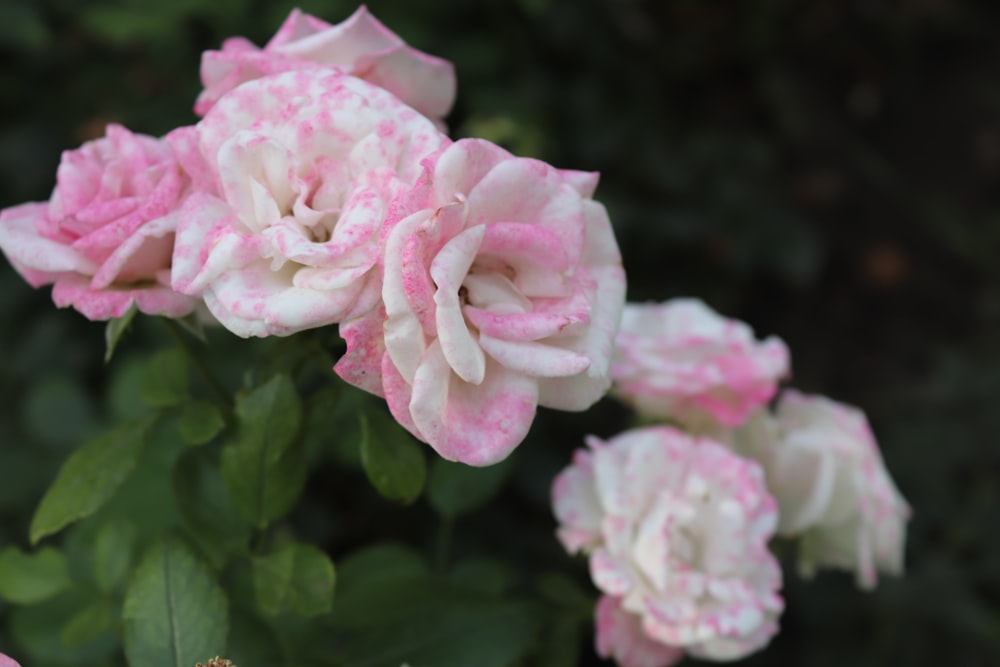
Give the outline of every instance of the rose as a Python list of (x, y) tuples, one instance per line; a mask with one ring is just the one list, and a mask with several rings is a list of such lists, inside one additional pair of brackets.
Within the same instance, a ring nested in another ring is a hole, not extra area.
[(341, 24), (333, 25), (295, 9), (264, 48), (260, 49), (244, 38), (238, 37), (225, 40), (221, 51), (207, 51), (202, 55), (201, 76), (205, 88), (195, 104), (195, 112), (202, 116), (228, 91), (245, 82), (264, 76), (298, 69), (329, 68), (364, 79), (391, 92), (407, 104), (437, 122), (448, 113), (454, 101), (456, 85), (453, 64), (409, 47), (397, 36), (376, 19), (363, 6)]
[(180, 317), (192, 311), (197, 301), (174, 292), (169, 285), (176, 218), (173, 214), (187, 184), (167, 143), (113, 124), (108, 126), (105, 137), (83, 144), (79, 149), (64, 152), (57, 173), (57, 185), (49, 202), (24, 204), (0, 211), (0, 248), (14, 267), (34, 287), (54, 283), (53, 299), (59, 307), (72, 306), (91, 320), (104, 320), (122, 316), (133, 303), (144, 313)]
[(777, 504), (764, 486), (762, 469), (756, 462), (744, 460), (713, 440), (693, 437), (670, 427), (660, 426), (628, 431), (606, 442), (590, 437), (588, 450), (577, 450), (572, 465), (558, 475), (553, 485), (553, 508), (560, 524), (557, 535), (569, 552), (588, 551), (592, 578), (601, 592), (619, 599), (621, 609), (640, 618), (643, 632), (653, 640), (704, 659), (734, 660), (762, 647), (777, 630), (776, 620), (783, 607), (780, 568), (766, 546), (777, 524)]
[(820, 565), (855, 570), (858, 586), (871, 589), (877, 582), (877, 570), (896, 575), (902, 573), (906, 523), (911, 511), (890, 477), (864, 414), (857, 409), (820, 396), (809, 396), (790, 390), (782, 393), (774, 417), (763, 411), (732, 435), (735, 450), (760, 461), (780, 507), (778, 534), (800, 538), (799, 563), (802, 574), (811, 575)]
[(396, 206), (396, 221), (387, 236), (384, 259), (383, 310), (340, 327), (349, 349), (335, 369), (348, 382), (385, 396), (396, 419), (445, 458), (473, 465), (488, 465), (503, 459), (524, 439), (539, 405), (566, 410), (584, 410), (601, 397), (609, 385), (608, 369), (611, 347), (624, 298), (625, 282), (619, 251), (605, 209), (589, 198), (597, 182), (596, 175), (558, 170), (538, 160), (517, 158), (489, 142), (469, 139), (457, 142), (428, 162), (421, 183)]
[(354, 77), (317, 70), (303, 70), (267, 77), (246, 83), (225, 95), (197, 126), (176, 130), (167, 137), (201, 189), (188, 199), (182, 211), (174, 259), (174, 287), (184, 293), (203, 297), (208, 308), (224, 326), (240, 336), (285, 335), (364, 314), (379, 302), (380, 284), (376, 264), (381, 251), (380, 239), (390, 200), (418, 180), (422, 158), (450, 142), (432, 123), (386, 91)]
[(789, 355), (785, 344), (774, 336), (757, 343), (750, 328), (742, 322), (723, 318), (697, 299), (676, 299), (659, 304), (627, 304), (623, 313), (621, 329), (617, 338), (612, 372), (614, 380), (613, 393), (647, 416), (676, 420), (699, 430), (710, 429), (717, 423), (730, 428), (744, 422), (751, 412), (774, 397), (778, 381), (789, 373)]
[(18, 663), (4, 654), (0, 654), (0, 667), (20, 667)]
[(679, 661), (683, 656), (683, 650), (656, 641), (647, 636), (643, 630), (640, 617), (623, 609), (619, 598), (605, 595), (601, 597), (596, 607), (596, 650), (599, 655), (606, 658), (612, 658), (622, 667), (667, 667)]

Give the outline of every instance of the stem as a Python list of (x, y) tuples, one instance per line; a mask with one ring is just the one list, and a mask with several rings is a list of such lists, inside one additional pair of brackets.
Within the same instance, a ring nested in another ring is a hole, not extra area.
[(434, 562), (434, 569), (439, 574), (444, 574), (447, 569), (452, 538), (454, 519), (451, 517), (442, 517), (435, 549)]
[(166, 317), (162, 318), (166, 325), (168, 330), (184, 351), (191, 363), (206, 383), (227, 408), (231, 409), (233, 405), (233, 400), (231, 395), (214, 375), (197, 353), (177, 323)]

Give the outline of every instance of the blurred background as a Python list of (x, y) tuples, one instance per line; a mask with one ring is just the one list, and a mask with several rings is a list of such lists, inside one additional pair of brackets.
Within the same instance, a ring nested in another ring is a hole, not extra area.
[[(624, 256), (632, 302), (696, 295), (724, 314), (748, 321), (760, 336), (778, 334), (792, 349), (794, 386), (860, 406), (867, 412), (898, 485), (913, 507), (905, 579), (884, 578), (873, 594), (857, 591), (848, 575), (823, 574), (811, 583), (789, 576), (782, 632), (751, 665), (1000, 665), (1000, 38), (1000, 4), (987, 0), (468, 0), (371, 0), (370, 10), (412, 45), (456, 63), (459, 99), (449, 121), (454, 136), (480, 136), (559, 167), (601, 171), (598, 195), (612, 214)], [(192, 122), (200, 53), (237, 34), (263, 45), (296, 3), (281, 0), (2, 0), (0, 10), (0, 208), (49, 197), (61, 151), (101, 135), (111, 120), (153, 136)], [(52, 307), (47, 288), (35, 292), (0, 261), (0, 545), (24, 544), (29, 514), (66, 453), (115, 417), (122, 401), (102, 364), (103, 325)], [(535, 471), (523, 475), (521, 510), (544, 514), (544, 487), (587, 431), (610, 436), (624, 423), (621, 409), (611, 403), (585, 415), (543, 415), (530, 440), (557, 439), (551, 456), (525, 452)], [(352, 1), (304, 0), (296, 5), (330, 22), (342, 21), (357, 7)], [(316, 534), (333, 551), (365, 537), (332, 530)], [(0, 607), (0, 650), (11, 635), (4, 625), (10, 610)], [(599, 664), (583, 638), (584, 664)], [(546, 515), (539, 540), (554, 527)], [(323, 499), (322, 482), (309, 492)]]

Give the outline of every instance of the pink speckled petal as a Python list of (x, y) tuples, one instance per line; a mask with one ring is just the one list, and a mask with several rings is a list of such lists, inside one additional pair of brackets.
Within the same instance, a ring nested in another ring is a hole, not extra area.
[(586, 370), (591, 363), (588, 357), (566, 349), (532, 341), (512, 341), (494, 338), (480, 334), (478, 342), (483, 351), (509, 370), (536, 377), (563, 377), (576, 375)]
[(383, 388), (386, 400), (392, 414), (399, 424), (406, 428), (409, 432), (422, 441), (428, 441), (416, 425), (410, 412), (410, 406), (413, 395), (411, 386), (399, 373), (388, 354), (383, 355), (381, 368)]
[(626, 281), (624, 269), (618, 264), (595, 268), (593, 278), (597, 287), (589, 326), (580, 334), (575, 335), (560, 343), (564, 347), (588, 356), (592, 363), (585, 374), (579, 377), (561, 378), (550, 378), (540, 381), (540, 404), (550, 408), (575, 411), (586, 410), (606, 394), (612, 382), (609, 367), (624, 300)]
[(386, 89), (429, 118), (442, 118), (450, 112), (456, 96), (456, 80), (454, 66), (447, 61), (404, 46), (391, 49), (358, 59), (356, 67), (365, 73), (364, 78)]
[(624, 609), (619, 598), (603, 595), (596, 606), (596, 633), (595, 644), (598, 655), (607, 658), (612, 658), (622, 667), (669, 667), (682, 659), (684, 655), (683, 649), (675, 646), (670, 646), (653, 640), (643, 631), (641, 617)]
[(462, 139), (453, 144), (441, 153), (434, 165), (433, 176), (437, 198), (434, 203), (439, 207), (453, 202), (456, 194), (466, 197), (477, 183), (498, 164), (513, 157), (507, 151), (485, 140), (473, 139)]
[(422, 253), (419, 247), (425, 224), (428, 220), (429, 214), (418, 213), (398, 223), (388, 238), (383, 259), (385, 266), (382, 296), (387, 315), (385, 326), (385, 345), (394, 365), (402, 376), (411, 383), (427, 345), (421, 321), (421, 314), (432, 318), (433, 286), (423, 264), (418, 261)]
[(58, 307), (72, 306), (90, 320), (101, 321), (121, 317), (134, 302), (140, 311), (152, 315), (164, 315), (170, 317), (181, 317), (193, 311), (196, 305), (195, 299), (174, 292), (170, 287), (156, 286), (133, 289), (124, 288), (92, 289), (88, 278), (78, 275), (65, 275), (57, 280), (53, 288), (53, 300)]
[(178, 221), (172, 263), (172, 286), (184, 294), (197, 295), (204, 291), (209, 284), (232, 267), (240, 268), (259, 260), (259, 253), (254, 238), (241, 233), (231, 225), (233, 218), (232, 209), (221, 199), (202, 193), (195, 193), (186, 199), (178, 213)]
[(466, 383), (452, 373), (440, 345), (436, 340), (427, 350), (413, 381), (410, 414), (423, 437), (443, 458), (476, 466), (491, 465), (504, 459), (524, 439), (534, 419), (538, 387), (532, 379), (509, 371), (495, 362), (488, 361), (483, 383), (476, 385)]
[(149, 274), (150, 267), (163, 267), (170, 266), (172, 253), (174, 248), (174, 234), (177, 223), (177, 215), (167, 215), (144, 224), (134, 233), (118, 245), (94, 275), (91, 283), (92, 289), (102, 289), (108, 287), (115, 281), (126, 283), (155, 278)]
[(605, 594), (620, 596), (628, 592), (633, 585), (633, 579), (626, 564), (613, 556), (605, 549), (599, 548), (593, 552), (590, 558), (590, 566), (591, 576), (596, 586)]
[(574, 456), (574, 465), (565, 469), (555, 478), (552, 488), (552, 498), (553, 510), (558, 520), (562, 524), (557, 533), (560, 540), (570, 553), (574, 553), (586, 547), (591, 547), (599, 543), (602, 511), (599, 500), (594, 489), (594, 479), (590, 452), (578, 451)]
[(339, 331), (341, 337), (346, 341), (347, 350), (334, 366), (334, 371), (345, 381), (370, 393), (382, 397), (384, 393), (382, 382), (382, 359), (385, 352), (383, 336), (383, 325), (386, 317), (384, 307), (378, 307), (361, 317), (340, 324)]
[(356, 284), (345, 290), (318, 291), (294, 287), (283, 274), (272, 271), (268, 263), (262, 261), (222, 273), (212, 284), (210, 290), (205, 293), (206, 304), (222, 325), (239, 336), (288, 335), (300, 330), (331, 324), (363, 313), (353, 313), (363, 286)]

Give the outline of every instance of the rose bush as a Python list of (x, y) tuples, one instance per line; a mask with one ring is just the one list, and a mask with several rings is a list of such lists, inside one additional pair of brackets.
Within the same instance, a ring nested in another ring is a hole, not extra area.
[(241, 336), (285, 335), (364, 314), (379, 302), (381, 285), (375, 268), (381, 253), (381, 235), (392, 198), (411, 187), (421, 173), (421, 159), (450, 142), (431, 122), (384, 90), (351, 76), (316, 70), (300, 70), (254, 80), (226, 94), (196, 126), (178, 129), (168, 136), (186, 170), (195, 175), (198, 189), (183, 205), (174, 258), (173, 286), (180, 292), (204, 298), (207, 307), (225, 327)]
[[(777, 619), (782, 610), (780, 566), (766, 546), (777, 525), (777, 505), (764, 484), (764, 476), (758, 463), (740, 458), (713, 440), (693, 437), (670, 427), (660, 426), (628, 431), (606, 442), (591, 437), (586, 450), (577, 450), (572, 465), (558, 475), (553, 485), (553, 507), (560, 524), (557, 535), (569, 552), (588, 552), (592, 578), (602, 592), (617, 599), (622, 611), (638, 616), (644, 633), (651, 639), (703, 659), (726, 660), (740, 658), (764, 646), (777, 631)], [(620, 618), (610, 613), (610, 601), (604, 610), (605, 638), (622, 631)], [(607, 638), (606, 649), (616, 642)]]
[(134, 303), (142, 312), (177, 317), (191, 313), (197, 301), (174, 291), (169, 282), (177, 218), (173, 214), (188, 185), (169, 146), (159, 139), (134, 133), (119, 125), (108, 125), (106, 136), (63, 154), (57, 173), (57, 184), (50, 201), (14, 206), (0, 211), (0, 248), (17, 271), (34, 287), (53, 284), (53, 301), (60, 307), (72, 306), (91, 320), (105, 320), (123, 315)]
[(438, 122), (449, 112), (454, 102), (456, 88), (453, 64), (411, 48), (361, 6), (344, 22), (334, 25), (295, 9), (262, 50), (241, 36), (225, 40), (221, 50), (203, 52), (201, 67), (201, 77), (204, 88), (195, 105), (195, 112), (203, 116), (226, 93), (242, 83), (265, 76), (298, 69), (325, 68), (356, 76), (387, 90), (421, 113)]
[(489, 142), (471, 139), (458, 141), (427, 162), (422, 181), (397, 204), (384, 251), (383, 309), (340, 327), (349, 349), (335, 370), (351, 383), (384, 396), (397, 420), (446, 459), (485, 466), (504, 459), (525, 437), (539, 405), (566, 410), (585, 410), (603, 395), (610, 383), (608, 369), (612, 344), (624, 298), (625, 278), (618, 247), (604, 207), (591, 199), (597, 175), (558, 170), (538, 160), (515, 157)]
[(897, 575), (902, 573), (906, 524), (911, 510), (890, 477), (864, 414), (856, 408), (837, 403), (821, 396), (810, 396), (789, 389), (781, 394), (774, 417), (763, 411), (733, 435), (735, 450), (760, 461), (764, 468), (768, 484), (779, 503), (779, 534), (799, 538), (799, 565), (803, 574), (810, 575), (819, 567), (830, 566), (854, 571), (859, 585), (867, 589), (876, 586), (878, 570)]
[(698, 299), (675, 299), (658, 304), (626, 304), (612, 368), (614, 394), (646, 416), (674, 420), (698, 430), (710, 429), (716, 425), (732, 427), (744, 422), (751, 412), (774, 397), (779, 380), (789, 373), (789, 354), (785, 344), (774, 336), (759, 342), (755, 340), (752, 330), (745, 323), (721, 317)]

